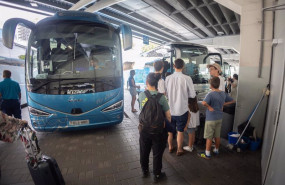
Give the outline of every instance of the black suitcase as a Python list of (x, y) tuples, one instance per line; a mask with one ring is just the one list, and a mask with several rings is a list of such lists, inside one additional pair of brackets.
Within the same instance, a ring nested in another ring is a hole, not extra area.
[(38, 145), (38, 141), (35, 132), (33, 132), (28, 126), (26, 127), (21, 129), (20, 132), (21, 139), (27, 155), (26, 157), (29, 170), (35, 185), (65, 185), (65, 182), (62, 175), (58, 165), (55, 159), (41, 154), (41, 151)]
[(62, 175), (58, 165), (55, 159), (54, 158), (43, 155), (41, 159), (38, 163), (36, 167), (32, 167), (30, 163), (28, 161), (28, 167), (33, 180), (35, 184), (36, 185), (65, 185), (65, 182)]

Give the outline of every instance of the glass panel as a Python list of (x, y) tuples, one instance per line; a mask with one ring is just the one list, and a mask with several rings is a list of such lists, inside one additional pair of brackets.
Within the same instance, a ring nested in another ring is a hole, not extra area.
[(76, 94), (98, 92), (110, 90), (121, 87), (122, 68), (121, 64), (120, 45), (119, 34), (113, 31), (112, 29), (97, 25), (72, 22), (64, 22), (61, 23), (47, 24), (47, 26), (42, 26), (32, 33), (29, 45), (29, 55), (27, 65), (27, 80), (30, 91), (39, 93), (52, 94)]

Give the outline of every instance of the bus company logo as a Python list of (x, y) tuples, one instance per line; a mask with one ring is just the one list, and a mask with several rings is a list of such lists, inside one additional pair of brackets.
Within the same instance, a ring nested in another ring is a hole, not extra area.
[(81, 99), (77, 99), (72, 97), (68, 99), (68, 102), (81, 102), (83, 100)]

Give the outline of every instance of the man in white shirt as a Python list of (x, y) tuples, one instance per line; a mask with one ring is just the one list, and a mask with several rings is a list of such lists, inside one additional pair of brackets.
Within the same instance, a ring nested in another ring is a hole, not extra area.
[[(155, 73), (157, 73), (162, 74), (162, 73), (164, 69), (164, 65), (163, 61), (159, 60), (160, 61), (156, 61), (154, 64)], [(165, 96), (165, 83), (163, 79), (161, 78), (158, 82), (158, 86), (157, 88), (158, 92), (164, 94)]]
[(219, 90), (224, 91), (225, 91), (225, 82), (223, 77), (221, 76), (220, 75), (222, 71), (221, 72), (221, 68), (219, 64), (217, 63), (213, 63), (215, 64), (210, 64), (207, 66), (209, 70), (211, 76), (214, 77), (219, 77), (220, 81), (220, 83)]
[[(176, 155), (179, 156), (183, 154), (183, 150), (182, 146), (183, 142), (183, 133), (186, 128), (187, 121), (188, 117), (189, 108), (188, 107), (188, 98), (194, 98), (196, 95), (194, 88), (193, 82), (190, 76), (182, 74), (182, 72), (184, 65), (184, 61), (181, 59), (176, 59), (174, 63), (175, 73), (167, 77), (165, 82), (166, 92), (169, 101), (171, 117), (171, 126), (175, 126), (178, 132), (177, 139), (177, 151)], [(172, 143), (173, 139), (173, 132), (169, 132), (168, 141), (169, 147), (169, 151), (172, 152), (174, 148)]]

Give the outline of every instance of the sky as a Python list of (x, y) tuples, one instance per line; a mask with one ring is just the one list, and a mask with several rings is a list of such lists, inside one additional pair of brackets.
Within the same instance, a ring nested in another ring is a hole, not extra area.
[[(3, 6), (0, 6), (0, 26), (1, 30), (5, 21), (11, 18), (21, 18), (26, 19), (35, 23), (46, 17), (46, 16), (29, 12), (21, 10), (11, 8)], [(123, 55), (122, 53), (123, 58), (123, 62), (129, 61), (130, 62), (136, 62), (138, 59), (139, 61), (141, 49), (143, 46), (144, 45), (142, 39), (134, 38), (133, 39), (133, 48), (127, 51), (123, 51)]]

